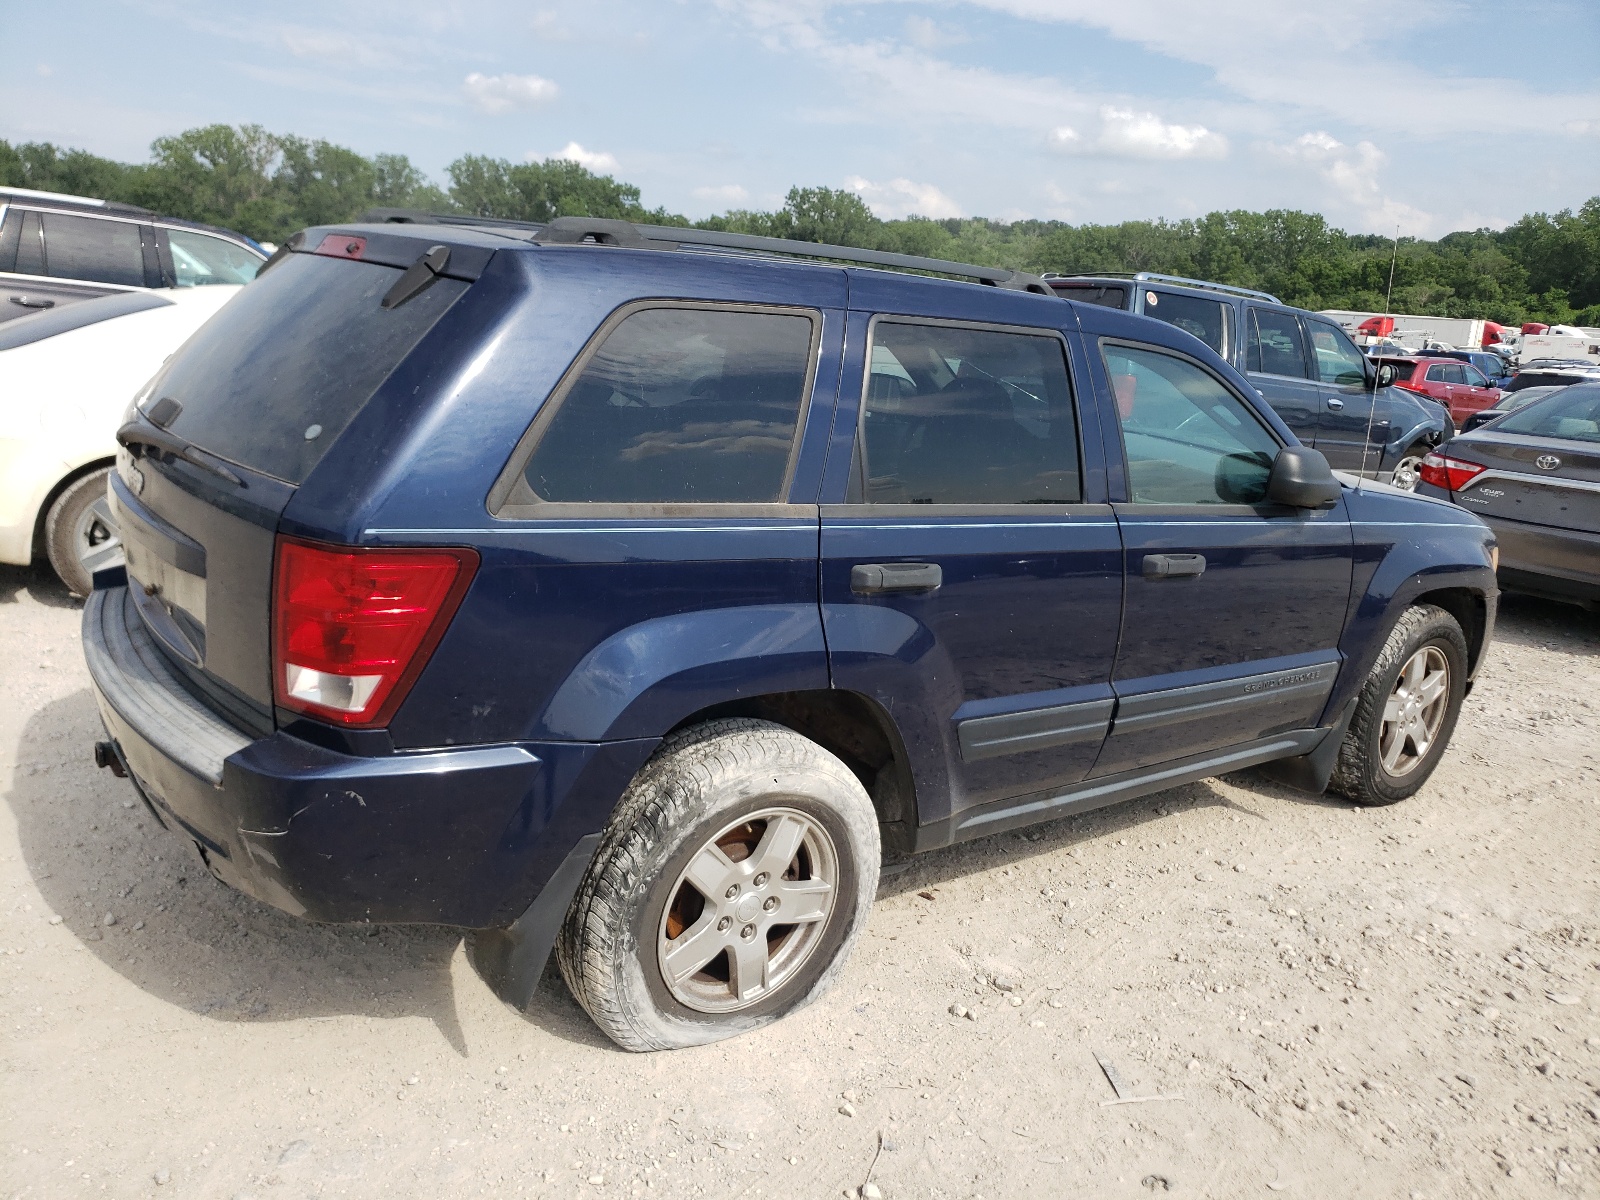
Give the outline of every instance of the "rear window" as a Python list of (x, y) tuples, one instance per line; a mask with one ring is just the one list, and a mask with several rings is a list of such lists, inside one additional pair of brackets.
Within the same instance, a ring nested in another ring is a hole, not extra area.
[(1225, 318), (1225, 305), (1220, 301), (1201, 298), (1179, 293), (1150, 290), (1145, 293), (1145, 315), (1153, 316), (1187, 332), (1199, 339), (1220, 355), (1224, 353), (1226, 329)]
[(399, 269), (295, 252), (246, 287), (188, 340), (156, 382), (145, 405), (169, 396), (183, 407), (168, 427), (175, 434), (220, 457), (298, 486), (368, 399), (468, 285), (445, 277), (393, 310), (380, 308), (380, 300), (400, 276)]
[(1495, 431), (1596, 443), (1600, 443), (1600, 386), (1579, 385), (1562, 389), (1556, 394), (1518, 410), (1498, 421), (1494, 427)]

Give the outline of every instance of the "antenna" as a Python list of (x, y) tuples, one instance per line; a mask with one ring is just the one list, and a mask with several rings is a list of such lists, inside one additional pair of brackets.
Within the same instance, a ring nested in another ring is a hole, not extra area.
[[(1357, 481), (1358, 492), (1365, 477), (1365, 462), (1375, 415), (1376, 403), (1377, 375), (1375, 371), (1369, 398), (1368, 418), (1363, 442), (1361, 466)], [(1397, 222), (1385, 299), (1385, 317), (1392, 317), (1392, 291), (1397, 261), (1400, 227)]]

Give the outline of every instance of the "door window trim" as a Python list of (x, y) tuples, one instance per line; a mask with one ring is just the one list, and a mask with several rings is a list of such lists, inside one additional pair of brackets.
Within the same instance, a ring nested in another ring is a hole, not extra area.
[[(591, 336), (541, 404), (488, 493), (485, 503), (489, 515), (498, 521), (530, 521), (573, 518), (613, 518), (790, 517), (817, 512), (815, 503), (789, 501), (805, 436), (820, 365), (825, 316), (820, 308), (700, 299), (654, 298), (627, 302), (609, 314)], [(811, 324), (810, 346), (793, 438), (777, 500), (752, 502), (724, 501), (621, 502), (542, 500), (525, 485), (523, 477), (535, 448), (587, 368), (611, 334), (630, 317), (640, 312), (660, 309), (747, 313), (805, 317)]]
[[(1232, 504), (1203, 504), (1145, 503), (1131, 500), (1128, 482), (1130, 475), (1126, 453), (1126, 441), (1114, 394), (1108, 390), (1111, 416), (1122, 461), (1121, 496), (1112, 496), (1111, 502), (1117, 506), (1128, 506), (1142, 516), (1190, 516), (1200, 514), (1211, 516), (1271, 516), (1300, 512), (1290, 507), (1263, 502), (1258, 505)], [(1280, 451), (1288, 444), (1271, 424), (1263, 419), (1255, 404), (1245, 397), (1222, 376), (1201, 362), (1175, 349), (1118, 337), (1097, 337), (1102, 369), (1109, 389), (1112, 376), (1105, 355), (1105, 347), (1113, 346), (1165, 355), (1195, 367), (1209, 376), (1245, 407), (1246, 411), (1277, 445)]]
[[(1054, 326), (1033, 326), (876, 311), (869, 320), (864, 343), (862, 372), (845, 501), (824, 506), (825, 514), (837, 517), (890, 517), (910, 515), (933, 517), (1031, 516), (1058, 517), (1078, 514), (1087, 508), (1104, 509), (1104, 504), (1084, 500), (1086, 465), (1081, 399), (1082, 391), (1074, 372), (1070, 345), (1064, 331)], [(866, 414), (876, 329), (879, 322), (965, 329), (1055, 339), (1060, 347), (1068, 386), (1078, 460), (1079, 500), (1062, 504), (980, 503), (877, 503), (847, 498), (858, 489), (865, 495), (866, 448), (864, 443)]]

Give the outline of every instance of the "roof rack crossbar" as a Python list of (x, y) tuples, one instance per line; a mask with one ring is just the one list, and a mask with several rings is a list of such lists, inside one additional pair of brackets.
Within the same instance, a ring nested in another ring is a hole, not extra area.
[(436, 223), (490, 228), (531, 229), (531, 241), (547, 244), (575, 244), (592, 243), (641, 249), (676, 250), (684, 247), (751, 252), (762, 254), (853, 263), (969, 279), (992, 286), (1050, 296), (1056, 295), (1040, 277), (1021, 271), (887, 252), (755, 235), (670, 226), (647, 225), (612, 218), (558, 217), (544, 224), (451, 214), (431, 214), (401, 209), (374, 209), (363, 215), (363, 222), (392, 223)]
[(1108, 272), (1104, 271), (1046, 275), (1046, 279), (1086, 279), (1107, 278), (1129, 280), (1135, 282), (1162, 282), (1233, 294), (1266, 301), (1275, 304), (1284, 303), (1278, 297), (1264, 291), (1231, 285), (1154, 272)]

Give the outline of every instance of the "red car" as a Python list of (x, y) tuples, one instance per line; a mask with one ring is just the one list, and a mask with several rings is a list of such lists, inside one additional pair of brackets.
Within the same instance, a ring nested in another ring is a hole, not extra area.
[(1385, 356), (1374, 360), (1394, 367), (1396, 374), (1394, 385), (1423, 395), (1445, 406), (1458, 427), (1472, 414), (1494, 406), (1502, 395), (1501, 390), (1490, 385), (1486, 377), (1472, 364), (1454, 358)]

